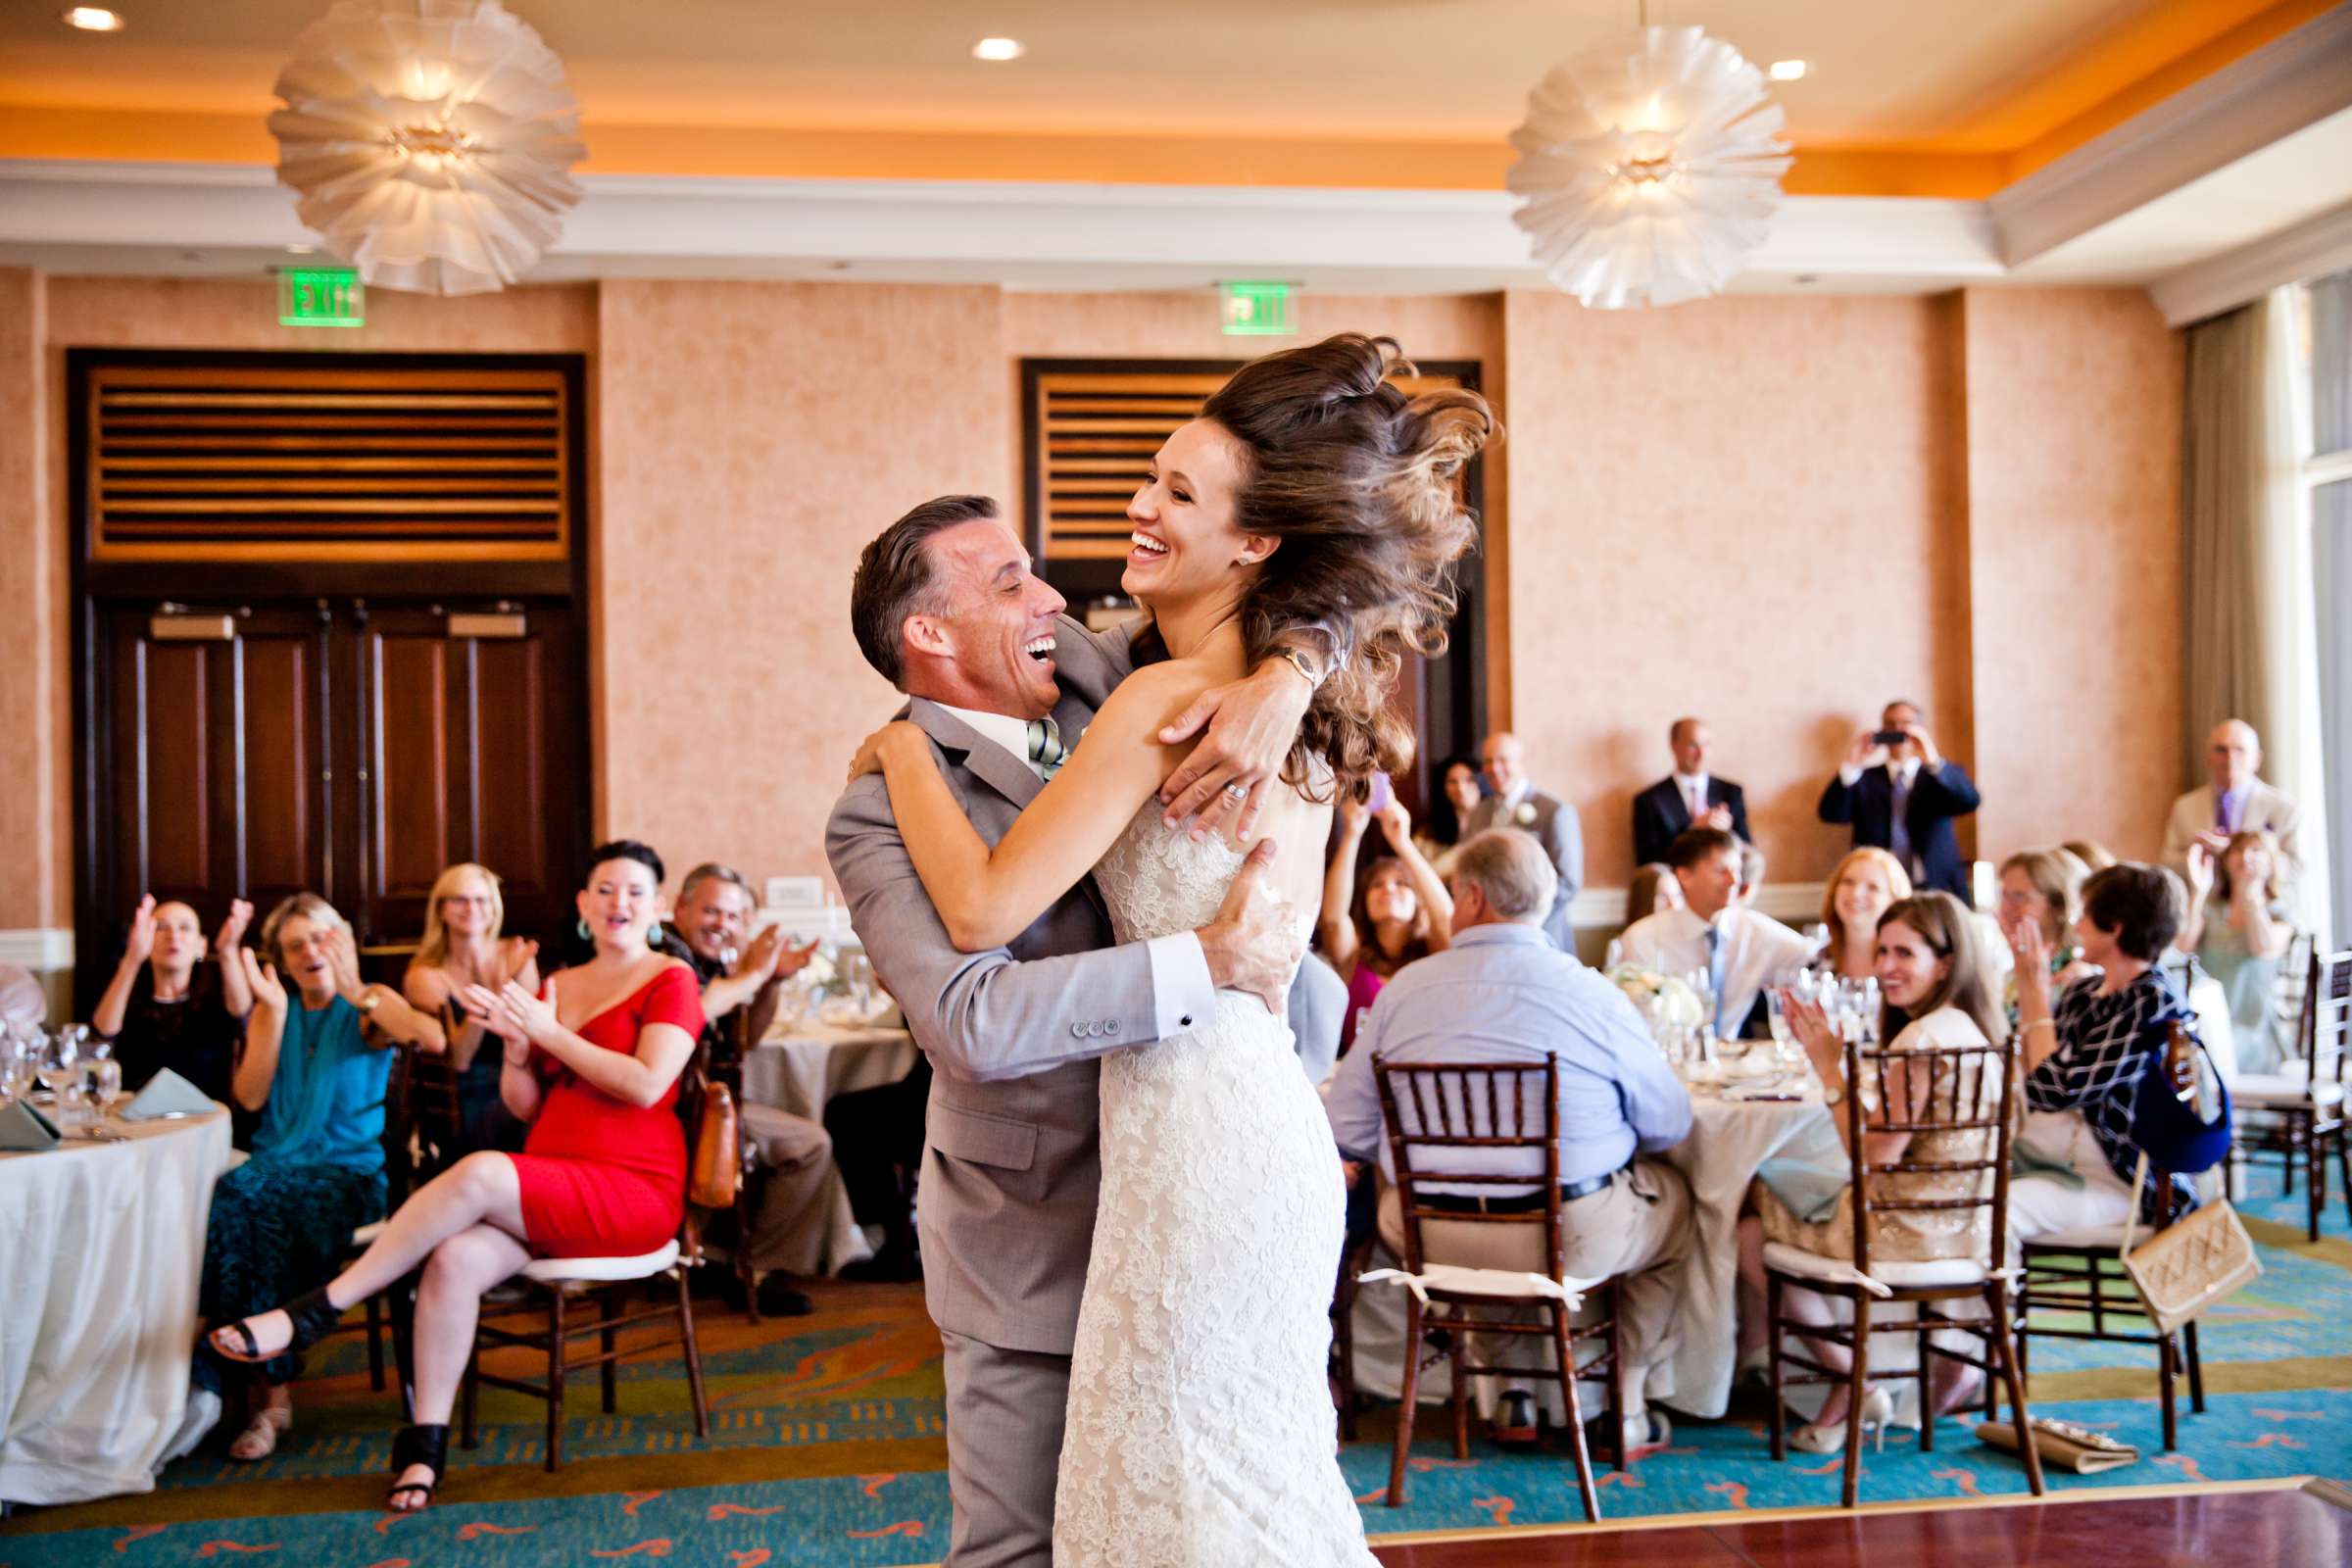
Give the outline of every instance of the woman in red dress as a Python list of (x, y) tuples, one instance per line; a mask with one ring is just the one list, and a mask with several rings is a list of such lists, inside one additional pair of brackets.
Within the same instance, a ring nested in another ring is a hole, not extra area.
[(512, 981), (498, 994), (468, 986), (464, 1003), (504, 1041), (501, 1098), (531, 1129), (522, 1153), (471, 1153), (412, 1196), (361, 1258), (329, 1283), (277, 1310), (218, 1329), (215, 1348), (237, 1360), (265, 1358), (313, 1344), (346, 1310), (422, 1264), (416, 1302), (413, 1407), (419, 1422), (396, 1437), (388, 1507), (405, 1512), (427, 1506), (444, 1466), (450, 1411), (472, 1345), (481, 1296), (537, 1256), (633, 1256), (657, 1250), (676, 1235), (682, 1221), (688, 1166), (685, 1137), (675, 1107), (678, 1081), (705, 1022), (692, 967), (651, 947), (662, 912), (662, 860), (650, 847), (626, 839), (596, 849), (576, 906), (596, 948), (593, 959), (549, 979), (537, 997)]

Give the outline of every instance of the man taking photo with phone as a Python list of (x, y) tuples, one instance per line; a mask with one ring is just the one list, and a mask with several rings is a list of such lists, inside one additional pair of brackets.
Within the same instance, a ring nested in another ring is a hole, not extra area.
[(1942, 758), (1925, 724), (1925, 710), (1912, 701), (1898, 699), (1886, 705), (1878, 729), (1859, 733), (1820, 800), (1817, 815), (1825, 822), (1852, 825), (1852, 846), (1886, 849), (1904, 864), (1917, 888), (1946, 891), (1968, 904), (1971, 899), (1967, 861), (1961, 857), (1952, 820), (1977, 810), (1981, 796), (1963, 767)]

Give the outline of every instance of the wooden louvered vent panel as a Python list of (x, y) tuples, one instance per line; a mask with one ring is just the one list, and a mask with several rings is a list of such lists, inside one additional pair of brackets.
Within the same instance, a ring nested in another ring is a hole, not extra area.
[[(1032, 374), (1034, 404), (1027, 423), (1035, 442), (1029, 454), (1039, 514), (1035, 526), (1045, 561), (1111, 560), (1126, 556), (1131, 527), (1124, 513), (1153, 455), (1172, 432), (1197, 416), (1203, 401), (1231, 376), (1229, 368), (1210, 370), (1112, 368), (1073, 370), (1057, 367)], [(1425, 373), (1396, 381), (1407, 393), (1462, 384), (1453, 374)]]
[(296, 368), (225, 364), (219, 366), (99, 366), (89, 375), (88, 496), (92, 560), (560, 560), (570, 551), (571, 424), (567, 381), (558, 369), (371, 368), (354, 363)]

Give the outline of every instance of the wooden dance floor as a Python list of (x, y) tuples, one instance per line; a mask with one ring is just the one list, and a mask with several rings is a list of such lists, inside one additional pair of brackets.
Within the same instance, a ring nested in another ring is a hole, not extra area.
[(1465, 1533), (1375, 1543), (1375, 1553), (1388, 1568), (2019, 1568), (2045, 1563), (2074, 1568), (2162, 1568), (2166, 1565), (2277, 1564), (2307, 1568), (2352, 1568), (2352, 1490), (2329, 1482), (2287, 1482), (2039, 1502), (1995, 1501), (1740, 1518), (1726, 1515), (1691, 1524)]

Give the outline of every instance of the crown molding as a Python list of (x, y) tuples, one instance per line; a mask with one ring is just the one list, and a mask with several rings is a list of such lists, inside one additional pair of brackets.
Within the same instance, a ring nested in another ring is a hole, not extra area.
[(2283, 230), (2175, 270), (2151, 283), (2149, 292), (2169, 325), (2181, 326), (2241, 306), (2274, 289), (2352, 266), (2352, 202)]
[[(1546, 286), (1510, 216), (1516, 200), (1506, 192), (591, 175), (559, 242), (532, 274), (533, 282), (611, 276), (825, 277), (838, 281), (995, 282), (1012, 288), (1111, 289), (1197, 287), (1234, 276), (1286, 276), (1338, 292), (1459, 292)], [(284, 264), (286, 247), (315, 243), (270, 169), (259, 166), (0, 160), (0, 260), (60, 270), (243, 276)], [(1994, 278), (2002, 271), (1984, 203), (1922, 198), (1791, 197), (1740, 286), (1785, 287), (1800, 275), (1831, 287), (1919, 289)]]
[(2003, 263), (2013, 269), (2352, 105), (2352, 5), (2339, 5), (2139, 114), (1991, 197), (1988, 204)]

